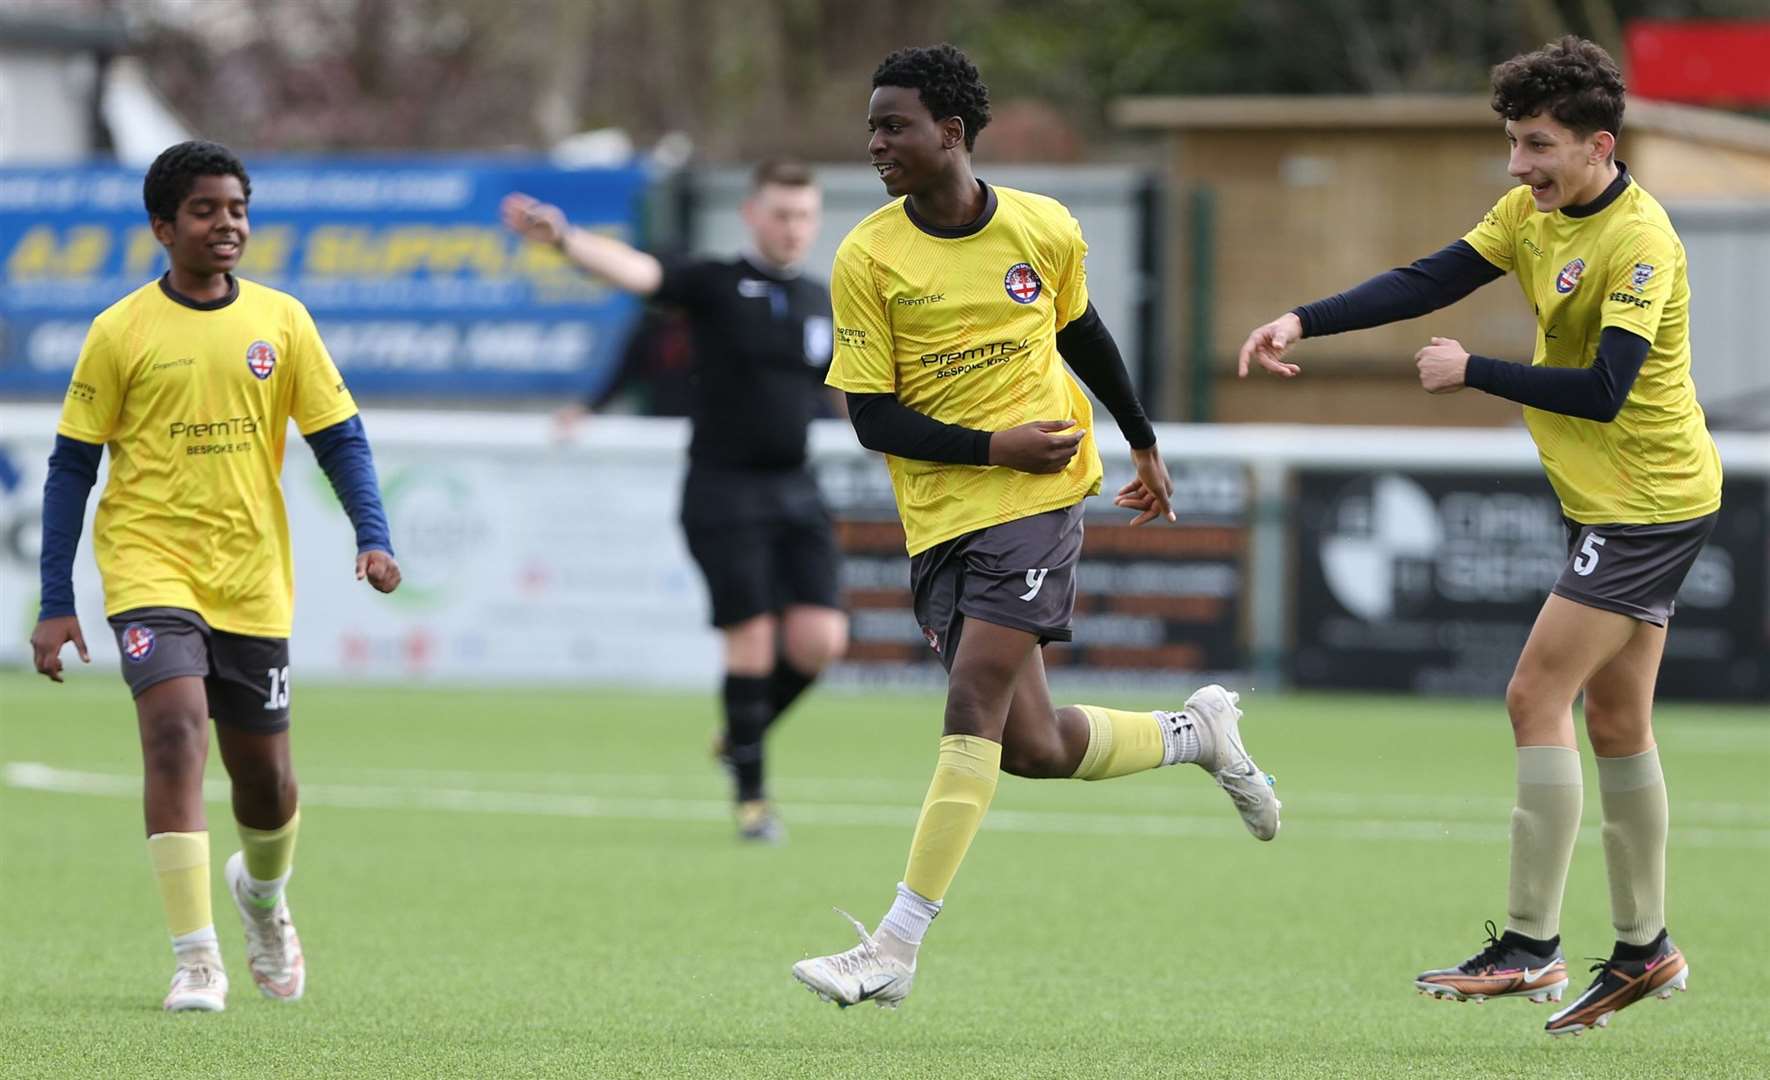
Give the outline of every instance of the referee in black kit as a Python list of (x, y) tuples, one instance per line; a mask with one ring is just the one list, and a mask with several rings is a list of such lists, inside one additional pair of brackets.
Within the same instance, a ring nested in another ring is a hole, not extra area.
[(505, 225), (530, 241), (555, 245), (576, 267), (627, 292), (682, 309), (691, 323), (694, 343), (690, 460), (680, 513), (690, 551), (705, 575), (712, 603), (712, 622), (723, 633), (725, 730), (720, 751), (735, 777), (739, 835), (748, 841), (781, 842), (785, 833), (765, 794), (763, 741), (767, 729), (847, 646), (847, 617), (838, 605), (838, 555), (832, 523), (807, 464), (807, 426), (831, 402), (824, 384), (832, 354), (831, 302), (826, 284), (803, 276), (800, 265), (815, 236), (821, 216), (821, 194), (809, 169), (795, 162), (771, 161), (759, 165), (742, 210), (751, 245), (734, 259), (660, 259), (607, 236), (570, 226), (560, 209), (518, 192), (507, 196), (500, 207)]

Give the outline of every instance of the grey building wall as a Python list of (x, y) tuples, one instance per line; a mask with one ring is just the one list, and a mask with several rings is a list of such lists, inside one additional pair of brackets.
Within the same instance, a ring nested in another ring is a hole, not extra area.
[(1694, 382), (1712, 426), (1770, 429), (1770, 354), (1763, 341), (1762, 325), (1770, 304), (1770, 202), (1672, 204), (1667, 209), (1686, 250), (1691, 297), (1691, 334)]
[(92, 96), (99, 66), (93, 55), (0, 44), (0, 163), (22, 165), (63, 163), (86, 158), (92, 142)]

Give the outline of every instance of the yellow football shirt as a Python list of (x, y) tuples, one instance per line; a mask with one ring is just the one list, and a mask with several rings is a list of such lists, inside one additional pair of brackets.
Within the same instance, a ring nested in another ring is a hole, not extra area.
[(1689, 291), (1685, 251), (1661, 205), (1631, 179), (1610, 204), (1584, 216), (1536, 212), (1527, 184), (1510, 190), (1463, 239), (1494, 266), (1514, 273), (1539, 322), (1532, 365), (1588, 367), (1596, 356), (1601, 330), (1615, 325), (1650, 342), (1649, 354), (1617, 417), (1610, 424), (1525, 407), (1523, 416), (1566, 515), (1577, 522), (1652, 524), (1689, 520), (1715, 511), (1720, 504), (1721, 465), (1692, 384), (1689, 336)]
[(910, 555), (970, 531), (1073, 504), (1100, 489), (1103, 468), (1093, 439), (1091, 402), (1065, 367), (1055, 345), (1055, 332), (1086, 311), (1085, 244), (1077, 223), (1056, 200), (1007, 188), (985, 186), (986, 209), (973, 225), (951, 230), (919, 222), (901, 198), (866, 217), (847, 235), (836, 255), (831, 286), (837, 341), (828, 384), (851, 393), (893, 393), (904, 406), (946, 423), (995, 432), (1032, 421), (1072, 419), (1089, 432), (1062, 473), (1034, 475), (1001, 467), (948, 464), (887, 456), (888, 465)]
[(58, 429), (65, 437), (110, 447), (110, 476), (96, 511), (93, 542), (105, 590), (107, 615), (151, 605), (194, 609), (215, 629), (256, 636), (288, 637), (292, 620), (293, 568), (280, 473), (290, 417), (305, 435), (355, 416), (357, 408), (304, 306), (284, 293), (236, 278), (236, 294), (211, 304), (193, 304), (154, 281), (130, 294), (94, 319), (74, 370)]

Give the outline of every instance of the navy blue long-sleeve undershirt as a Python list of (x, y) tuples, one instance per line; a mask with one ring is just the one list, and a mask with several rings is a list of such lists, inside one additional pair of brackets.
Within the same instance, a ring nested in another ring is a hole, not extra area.
[(49, 460), (44, 489), (40, 554), (40, 605), (39, 620), (75, 614), (72, 567), (82, 529), (87, 498), (96, 478), (104, 446), (72, 439), (58, 434)]
[[(945, 423), (906, 407), (891, 393), (850, 393), (846, 395), (850, 417), (860, 442), (866, 448), (904, 458), (967, 465), (988, 465), (991, 432)], [(1113, 416), (1125, 438), (1134, 449), (1153, 447), (1157, 438), (1131, 383), (1116, 343), (1091, 303), (1084, 312), (1057, 332), (1056, 343), (1060, 356)]]
[(1465, 373), (1465, 385), (1535, 408), (1603, 423), (1612, 422), (1623, 406), (1652, 346), (1647, 340), (1621, 327), (1607, 327), (1602, 331), (1597, 355), (1589, 367), (1557, 367), (1525, 365), (1471, 354)]
[(1130, 376), (1114, 339), (1090, 302), (1082, 315), (1073, 319), (1056, 333), (1055, 340), (1059, 353), (1071, 369), (1112, 415), (1127, 443), (1134, 449), (1147, 449), (1156, 443), (1155, 432), (1132, 385)]
[(381, 500), (378, 481), (367, 437), (359, 415), (354, 416), (306, 436), (306, 440), (344, 508), (355, 532), (358, 554), (377, 549), (392, 554), (390, 531)]
[(1393, 268), (1341, 293), (1293, 309), (1302, 323), (1305, 338), (1374, 327), (1427, 314), (1461, 300), (1478, 288), (1504, 276), (1505, 272), (1487, 261), (1465, 241), (1460, 239), (1406, 267)]
[[(58, 435), (49, 461), (44, 490), (40, 560), (40, 603), (39, 620), (75, 614), (72, 569), (90, 491), (95, 483), (104, 446)], [(352, 523), (359, 554), (370, 550), (393, 551), (370, 448), (359, 416), (354, 416), (306, 436), (307, 440)]]
[[(1449, 305), (1506, 274), (1460, 239), (1406, 267), (1392, 269), (1343, 292), (1294, 309), (1306, 338), (1367, 328), (1424, 315)], [(1466, 385), (1537, 409), (1607, 423), (1619, 413), (1651, 347), (1648, 341), (1624, 329), (1610, 326), (1602, 331), (1596, 356), (1589, 367), (1569, 368), (1521, 364), (1471, 354), (1465, 376)]]
[(946, 423), (905, 406), (893, 393), (850, 393), (845, 394), (850, 417), (859, 442), (868, 449), (908, 459), (967, 465), (988, 465), (992, 432)]

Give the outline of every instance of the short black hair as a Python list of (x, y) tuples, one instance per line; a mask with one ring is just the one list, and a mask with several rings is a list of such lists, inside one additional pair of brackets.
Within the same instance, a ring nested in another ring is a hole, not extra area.
[(199, 140), (180, 143), (165, 149), (148, 168), (143, 185), (144, 204), (151, 219), (171, 221), (176, 218), (178, 208), (191, 191), (200, 176), (232, 175), (239, 179), (246, 199), (250, 202), (251, 184), (244, 165), (234, 153), (220, 144)]
[(1602, 130), (1618, 135), (1622, 123), (1626, 87), (1617, 64), (1601, 46), (1574, 35), (1568, 35), (1533, 52), (1514, 57), (1492, 68), (1492, 109), (1506, 118), (1515, 121), (1547, 111), (1553, 119), (1583, 137)]
[(935, 46), (903, 48), (888, 55), (873, 74), (872, 87), (890, 86), (916, 89), (923, 104), (937, 121), (956, 116), (963, 122), (966, 150), (973, 149), (976, 136), (990, 121), (989, 93), (976, 68), (961, 50), (950, 44), (943, 43)]

